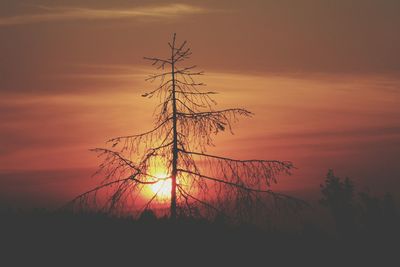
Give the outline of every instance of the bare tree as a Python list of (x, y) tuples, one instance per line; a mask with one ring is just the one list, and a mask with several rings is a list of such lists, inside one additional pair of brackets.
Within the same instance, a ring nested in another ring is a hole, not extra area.
[[(240, 216), (249, 218), (254, 211), (261, 207), (264, 209), (271, 199), (274, 204), (283, 203), (292, 207), (297, 207), (305, 204), (301, 200), (270, 190), (271, 183), (277, 183), (277, 176), (281, 173), (289, 174), (294, 165), (290, 161), (267, 160), (240, 160), (211, 155), (206, 152), (207, 146), (213, 145), (212, 136), (226, 130), (232, 131), (231, 125), (241, 116), (250, 117), (253, 113), (241, 108), (214, 110), (215, 102), (211, 96), (217, 93), (198, 89), (206, 84), (196, 81), (197, 77), (204, 74), (195, 70), (196, 66), (179, 66), (193, 54), (185, 41), (178, 45), (174, 33), (172, 42), (168, 43), (171, 55), (167, 58), (144, 57), (161, 72), (149, 76), (146, 80), (151, 82), (158, 81), (158, 86), (153, 90), (141, 96), (146, 97), (158, 97), (160, 101), (155, 112), (155, 128), (142, 134), (115, 137), (109, 140), (110, 148), (97, 148), (92, 150), (104, 158), (97, 173), (103, 173), (104, 179), (99, 186), (80, 195), (71, 202), (74, 206), (87, 207), (101, 203), (101, 208), (113, 212), (124, 210), (128, 204), (134, 204), (146, 186), (158, 183), (170, 183), (170, 217), (175, 218), (180, 215), (201, 216), (209, 216), (221, 213)], [(151, 170), (163, 167), (168, 175), (158, 178)], [(157, 197), (157, 191), (143, 207), (147, 209)]]

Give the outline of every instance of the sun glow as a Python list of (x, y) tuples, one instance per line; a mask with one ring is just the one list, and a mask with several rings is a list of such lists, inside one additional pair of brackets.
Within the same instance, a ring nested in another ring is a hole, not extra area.
[(159, 172), (153, 175), (160, 180), (154, 184), (150, 185), (150, 190), (152, 194), (156, 194), (158, 199), (169, 199), (171, 195), (171, 190), (172, 186), (171, 179), (168, 179), (168, 174)]

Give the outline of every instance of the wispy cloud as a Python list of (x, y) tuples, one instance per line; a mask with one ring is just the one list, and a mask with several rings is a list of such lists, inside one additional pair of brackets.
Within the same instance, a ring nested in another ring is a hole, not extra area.
[(37, 14), (30, 14), (8, 17), (0, 17), (0, 26), (5, 26), (53, 21), (87, 20), (103, 20), (118, 19), (141, 18), (175, 18), (181, 16), (193, 14), (201, 14), (209, 12), (204, 8), (196, 6), (184, 4), (166, 4), (168, 5), (150, 6), (134, 7), (122, 9), (98, 9), (74, 7), (54, 7), (38, 6), (39, 9), (44, 12)]

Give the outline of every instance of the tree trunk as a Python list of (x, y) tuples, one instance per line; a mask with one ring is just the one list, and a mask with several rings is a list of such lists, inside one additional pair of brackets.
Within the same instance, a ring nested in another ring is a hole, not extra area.
[(177, 215), (176, 208), (176, 186), (177, 170), (178, 154), (178, 150), (177, 143), (178, 145), (177, 134), (177, 115), (176, 117), (177, 110), (176, 106), (175, 85), (175, 72), (174, 59), (175, 37), (175, 33), (174, 35), (173, 42), (171, 50), (172, 50), (172, 54), (171, 58), (172, 64), (172, 71), (171, 69), (172, 77), (172, 104), (173, 112), (172, 116), (173, 122), (173, 145), (172, 152), (173, 156), (172, 160), (172, 164), (171, 183), (172, 183), (171, 190), (171, 196), (170, 215), (171, 219), (176, 219)]

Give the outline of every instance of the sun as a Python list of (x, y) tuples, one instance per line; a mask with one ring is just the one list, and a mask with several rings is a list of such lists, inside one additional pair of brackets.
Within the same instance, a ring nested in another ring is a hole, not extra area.
[[(161, 199), (169, 199), (171, 195), (171, 187), (172, 189), (171, 179), (164, 179), (166, 180), (161, 180), (154, 184), (150, 185), (150, 189), (153, 194), (157, 194), (157, 197)], [(164, 173), (156, 173), (154, 176), (160, 179), (163, 179), (168, 177), (168, 174)]]

